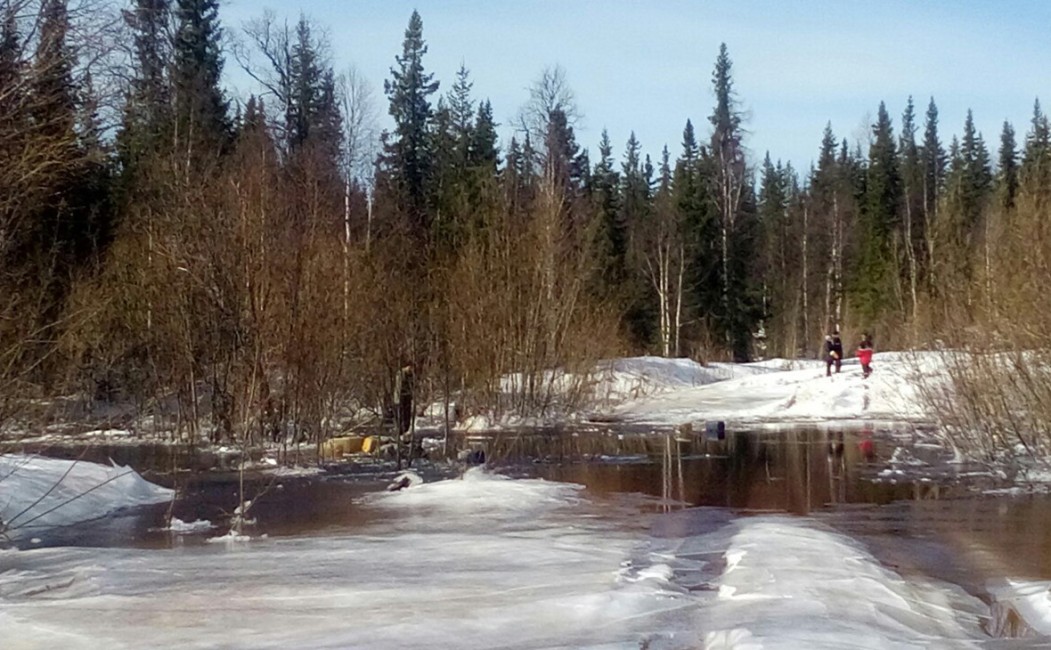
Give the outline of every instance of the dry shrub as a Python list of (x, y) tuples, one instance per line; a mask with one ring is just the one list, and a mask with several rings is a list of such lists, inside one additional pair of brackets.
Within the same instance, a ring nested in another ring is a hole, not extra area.
[(1027, 455), (1037, 458), (1051, 455), (1051, 295), (1045, 290), (1051, 277), (1051, 212), (1047, 208), (1043, 190), (1021, 194), (1014, 210), (991, 209), (986, 215), (983, 237), (972, 249), (969, 273), (943, 274), (939, 301), (933, 311), (938, 327), (935, 332), (942, 349), (945, 383), (939, 387), (936, 380), (926, 381), (923, 394), (943, 425), (944, 436), (963, 454), (991, 461)]
[(546, 187), (526, 224), (515, 225), (503, 219), (477, 231), (463, 248), (448, 277), (446, 319), (450, 361), (468, 400), (468, 408), (500, 414), (512, 410), (524, 414), (542, 415), (553, 408), (580, 405), (587, 397), (588, 376), (598, 360), (622, 348), (617, 332), (616, 315), (588, 297), (584, 286), (591, 259), (590, 247), (580, 242), (589, 239), (565, 228), (565, 209), (551, 186)]

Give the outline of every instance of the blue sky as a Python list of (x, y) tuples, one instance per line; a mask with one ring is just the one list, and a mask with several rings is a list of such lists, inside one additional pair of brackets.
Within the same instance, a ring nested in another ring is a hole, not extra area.
[[(267, 8), (293, 23), (301, 12), (326, 30), (337, 71), (353, 64), (374, 88), (382, 127), (389, 126), (382, 86), (401, 49), (404, 32), (413, 8), (421, 13), (428, 50), (424, 63), (447, 92), (462, 62), (470, 71), (476, 98), (490, 98), (506, 144), (511, 122), (528, 97), (528, 87), (547, 66), (562, 65), (583, 117), (576, 130), (579, 144), (595, 153), (602, 129), (608, 129), (618, 161), (632, 129), (655, 162), (665, 143), (676, 158), (687, 117), (705, 137), (712, 107), (711, 74), (720, 43), (726, 42), (734, 67), (735, 86), (753, 162), (759, 163), (766, 152), (803, 170), (815, 159), (825, 124), (830, 121), (837, 138), (863, 139), (881, 101), (885, 101), (898, 129), (908, 95), (913, 95), (921, 122), (931, 95), (938, 104), (943, 141), (961, 132), (967, 108), (973, 109), (976, 124), (995, 153), (1004, 119), (1012, 122), (1021, 143), (1037, 97), (1051, 104), (1051, 3), (1038, 0), (996, 2), (883, 0), (876, 2), (665, 0), (658, 2), (619, 0), (419, 0), (413, 3), (400, 0), (226, 0), (221, 13), (225, 28), (232, 33)], [(237, 94), (254, 90), (229, 60), (230, 80)]]

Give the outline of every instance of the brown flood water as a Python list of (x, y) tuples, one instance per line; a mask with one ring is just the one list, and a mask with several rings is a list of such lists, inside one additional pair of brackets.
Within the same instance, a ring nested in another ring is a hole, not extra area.
[(635, 455), (594, 457), (563, 441), (558, 452), (535, 464), (528, 473), (550, 479), (585, 484), (591, 494), (606, 498), (621, 493), (641, 493), (661, 497), (654, 507), (659, 510), (701, 506), (729, 508), (742, 516), (762, 512), (782, 512), (812, 517), (864, 543), (879, 560), (903, 575), (928, 576), (954, 583), (988, 601), (988, 583), (1009, 577), (1027, 580), (1051, 580), (1051, 495), (1036, 493), (1005, 493), (1003, 481), (982, 468), (951, 463), (945, 450), (918, 443), (912, 431), (863, 431), (786, 430), (728, 433), (724, 441), (695, 436), (620, 436), (618, 441)]
[[(988, 494), (998, 483), (980, 468), (952, 465), (943, 450), (920, 443), (916, 432), (801, 429), (727, 433), (724, 440), (710, 439), (701, 433), (673, 434), (611, 430), (504, 433), (455, 441), (457, 447), (468, 445), (485, 448), (489, 467), (506, 474), (583, 484), (591, 497), (600, 503), (638, 494), (652, 496), (642, 507), (654, 512), (697, 506), (725, 508), (738, 517), (760, 512), (781, 512), (811, 517), (866, 544), (877, 558), (901, 573), (931, 576), (960, 585), (975, 595), (986, 597), (986, 581), (1007, 576), (1030, 580), (1051, 579), (1051, 497), (1044, 494)], [(390, 464), (347, 465), (320, 476), (255, 479), (245, 489), (255, 501), (251, 514), (257, 521), (252, 534), (283, 535), (325, 535), (332, 531), (352, 531), (383, 515), (358, 507), (355, 497), (384, 488), (395, 474)], [(45, 535), (42, 544), (161, 547), (202, 542), (201, 536), (175, 537), (158, 530), (169, 508), (160, 505), (134, 517), (119, 517)], [(180, 494), (171, 512), (182, 521), (210, 520), (224, 533), (239, 498), (234, 474), (207, 472), (176, 481)], [(462, 467), (422, 460), (416, 467), (427, 481), (454, 476)], [(144, 472), (157, 450), (148, 449), (137, 460), (133, 453), (121, 459)], [(149, 478), (171, 485), (171, 479), (154, 475)]]

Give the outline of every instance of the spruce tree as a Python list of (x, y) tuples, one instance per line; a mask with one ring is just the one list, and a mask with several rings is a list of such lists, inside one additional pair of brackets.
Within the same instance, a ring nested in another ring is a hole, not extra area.
[(999, 153), (998, 157), (997, 190), (1000, 207), (1007, 212), (1013, 208), (1018, 188), (1018, 176), (1019, 172), (1018, 155), (1014, 129), (1010, 123), (1005, 120), (1001, 132)]
[(41, 18), (40, 35), (33, 63), (34, 121), (39, 132), (54, 144), (71, 149), (65, 154), (70, 157), (74, 156), (72, 149), (75, 143), (75, 124), (77, 87), (73, 78), (74, 55), (66, 40), (70, 24), (65, 0), (44, 0), (40, 8)]
[(682, 224), (686, 263), (685, 280), (688, 308), (692, 312), (687, 321), (696, 323), (686, 335), (706, 341), (716, 329), (716, 313), (720, 309), (721, 297), (719, 235), (718, 219), (709, 192), (712, 176), (710, 159), (706, 149), (699, 146), (692, 123), (688, 119), (683, 132), (682, 151), (673, 169), (673, 201), (677, 214), (677, 221)]
[[(18, 152), (25, 148), (29, 135), (30, 116), (27, 110), (28, 100), (26, 66), (21, 49), (16, 10), (14, 6), (8, 6), (4, 11), (2, 27), (0, 33), (0, 113), (5, 117), (0, 126), (0, 154), (6, 160), (16, 160), (22, 155)], [(0, 170), (3, 194), (10, 197), (15, 195), (16, 191), (14, 185), (24, 176), (9, 164), (5, 169)], [(5, 202), (0, 202), (6, 211), (10, 206)], [(12, 219), (11, 215), (5, 215), (6, 219)]]
[(963, 167), (962, 172), (963, 194), (962, 198), (963, 226), (970, 237), (980, 221), (992, 188), (993, 179), (990, 164), (990, 156), (980, 133), (976, 131), (972, 112), (969, 108), (966, 115), (962, 140), (960, 146)]
[(627, 328), (636, 349), (646, 350), (653, 340), (656, 329), (656, 315), (657, 305), (651, 293), (646, 290), (643, 279), (636, 266), (637, 244), (647, 229), (652, 227), (653, 211), (653, 168), (648, 156), (641, 158), (641, 145), (633, 131), (627, 143), (623, 162), (619, 193), (621, 197), (619, 213), (616, 223), (619, 231), (612, 242), (618, 268), (611, 271), (610, 280), (621, 285), (615, 289), (623, 298)]
[(500, 162), (500, 153), (496, 131), (497, 125), (494, 120), (491, 102), (487, 100), (479, 103), (473, 129), (470, 135), (469, 158), (469, 165), (484, 172), (487, 177), (495, 176)]
[(288, 99), (286, 103), (285, 129), (288, 148), (293, 152), (299, 149), (307, 142), (321, 109), (323, 76), (324, 72), (319, 57), (318, 48), (312, 33), (310, 23), (302, 15), (296, 26), (294, 42), (291, 47), (290, 60), (288, 64)]
[(627, 244), (627, 234), (623, 225), (620, 207), (621, 199), (620, 176), (614, 168), (612, 145), (607, 130), (603, 129), (598, 148), (599, 157), (592, 175), (592, 194), (599, 221), (596, 231), (596, 248), (599, 262), (596, 266), (593, 292), (603, 297), (617, 290), (624, 279)]
[(758, 233), (754, 210), (753, 188), (749, 185), (740, 115), (733, 90), (732, 64), (725, 43), (720, 46), (712, 78), (716, 104), (709, 119), (713, 128), (711, 140), (710, 159), (712, 174), (710, 190), (717, 212), (720, 243), (719, 260), (720, 307), (715, 313), (716, 334), (724, 340), (734, 359), (743, 360), (748, 358), (753, 330), (758, 321), (759, 307), (754, 285), (754, 265)]
[(474, 126), (474, 102), (470, 94), (472, 85), (467, 68), (461, 64), (456, 81), (445, 97), (439, 98), (433, 117), (431, 148), (435, 173), (435, 217), (447, 243), (455, 246), (465, 234), (468, 224), (475, 220), (480, 193), (479, 179), (471, 167), (471, 151)]
[(1041, 192), (1051, 183), (1051, 121), (1042, 111), (1038, 98), (1034, 103), (1033, 115), (1022, 156), (1019, 173), (1020, 183), (1020, 190), (1032, 193)]
[(762, 301), (764, 314), (777, 313), (780, 317), (776, 323), (769, 323), (767, 336), (772, 338), (779, 354), (790, 354), (783, 345), (792, 326), (787, 320), (790, 316), (789, 303), (792, 298), (791, 279), (794, 275), (789, 269), (791, 254), (789, 248), (792, 242), (790, 234), (788, 187), (788, 173), (779, 160), (775, 166), (767, 151), (760, 172), (757, 216), (762, 229)]
[(171, 64), (171, 45), (166, 35), (171, 19), (170, 0), (135, 0), (133, 8), (123, 12), (124, 20), (133, 33), (133, 74), (124, 106), (122, 124), (117, 137), (117, 147), (126, 173), (130, 173), (139, 159), (144, 155), (157, 152), (171, 135), (171, 91), (169, 75)]
[(389, 100), (389, 112), (395, 123), (394, 137), (387, 141), (382, 158), (382, 169), (388, 188), (389, 197), (408, 220), (410, 231), (417, 237), (428, 237), (432, 219), (428, 203), (434, 171), (429, 133), (432, 117), (432, 110), (429, 97), (438, 90), (439, 83), (433, 80), (433, 75), (425, 72), (423, 58), (428, 49), (423, 38), (423, 22), (418, 12), (413, 11), (404, 35), (402, 55), (396, 57), (396, 66), (391, 68), (391, 78), (384, 82), (384, 88)]
[(915, 109), (911, 95), (902, 116), (902, 131), (899, 143), (901, 177), (902, 181), (902, 226), (903, 258), (899, 266), (904, 270), (909, 303), (909, 315), (914, 318), (919, 308), (921, 279), (923, 274), (923, 264), (925, 249), (925, 233), (923, 215), (924, 206), (923, 187), (923, 169), (920, 149), (916, 141), (917, 127), (915, 120)]
[[(823, 133), (817, 167), (811, 171), (809, 186), (802, 213), (801, 271), (800, 310), (802, 338), (806, 350), (821, 338), (816, 335), (835, 328), (842, 323), (845, 276), (845, 262), (850, 209), (855, 201), (853, 181), (854, 169), (848, 156), (845, 140), (842, 149), (833, 133), (831, 123), (827, 123)], [(824, 305), (818, 320), (815, 307)], [(813, 332), (815, 325), (821, 332)]]
[(864, 328), (872, 326), (892, 304), (895, 293), (891, 247), (892, 236), (900, 224), (901, 182), (892, 124), (885, 105), (882, 101), (878, 109), (877, 121), (873, 126), (873, 141), (869, 151), (868, 165), (865, 177), (865, 192), (859, 236), (859, 258), (856, 263), (852, 294), (855, 299), (855, 306)]
[(232, 131), (228, 103), (220, 86), (224, 60), (222, 54), (222, 34), (218, 14), (219, 0), (176, 0), (176, 26), (174, 46), (172, 82), (175, 109), (176, 137), (182, 150), (206, 156), (213, 156), (225, 149), (230, 141)]
[(932, 96), (926, 113), (925, 120), (923, 143), (920, 150), (923, 176), (922, 182), (924, 226), (927, 273), (929, 283), (936, 282), (933, 270), (937, 264), (934, 243), (934, 225), (938, 220), (938, 206), (945, 180), (945, 172), (947, 163), (946, 154), (938, 133), (938, 110)]
[(512, 137), (508, 150), (504, 167), (500, 174), (500, 179), (507, 207), (508, 215), (514, 223), (519, 223), (531, 209), (535, 193), (536, 176), (534, 162), (535, 154), (527, 133), (521, 146), (516, 138)]
[(448, 105), (451, 121), (452, 132), (455, 142), (455, 163), (460, 170), (460, 174), (466, 174), (466, 170), (470, 165), (470, 153), (473, 128), (474, 108), (474, 102), (471, 96), (471, 90), (474, 84), (470, 81), (468, 69), (462, 63), (456, 74), (456, 80), (448, 94)]

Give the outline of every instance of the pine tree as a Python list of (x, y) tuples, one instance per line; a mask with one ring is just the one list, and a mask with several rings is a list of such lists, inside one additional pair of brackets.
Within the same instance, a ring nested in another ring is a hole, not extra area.
[(609, 279), (618, 293), (622, 295), (628, 331), (636, 348), (641, 350), (648, 348), (656, 334), (655, 318), (658, 307), (645, 287), (643, 278), (637, 271), (636, 259), (639, 241), (642, 237), (642, 233), (652, 225), (653, 213), (652, 183), (654, 170), (648, 156), (641, 159), (641, 145), (633, 131), (627, 143), (622, 169), (619, 193), (621, 197), (619, 213), (616, 223), (620, 231), (612, 241), (618, 269), (612, 270)]
[(391, 199), (409, 221), (410, 231), (419, 237), (427, 237), (431, 224), (431, 218), (428, 202), (434, 172), (429, 133), (432, 111), (429, 97), (438, 90), (439, 84), (424, 70), (423, 57), (428, 49), (423, 39), (423, 23), (418, 12), (414, 11), (411, 16), (404, 37), (402, 54), (396, 58), (397, 67), (391, 67), (391, 79), (384, 81), (384, 88), (389, 100), (389, 112), (395, 123), (393, 138), (386, 143), (382, 164)]
[(1019, 181), (1018, 176), (1019, 172), (1018, 155), (1014, 129), (1010, 123), (1005, 120), (1002, 127), (998, 159), (997, 188), (1000, 207), (1006, 211), (1011, 210), (1014, 206)]
[(900, 173), (898, 168), (896, 147), (890, 117), (882, 101), (873, 128), (874, 139), (869, 151), (860, 235), (859, 252), (852, 292), (861, 321), (869, 326), (885, 315), (895, 295), (891, 241), (893, 234), (900, 224), (900, 211), (902, 198)]
[(166, 31), (171, 19), (170, 0), (136, 0), (133, 9), (123, 11), (124, 21), (132, 31), (134, 47), (133, 72), (128, 95), (124, 105), (122, 125), (117, 137), (117, 147), (126, 171), (130, 171), (141, 156), (158, 151), (170, 136), (171, 90), (168, 74), (171, 64), (171, 53)]
[(1027, 135), (1019, 171), (1020, 191), (1035, 193), (1043, 191), (1051, 182), (1051, 121), (1042, 111), (1039, 100), (1035, 100), (1030, 129)]
[(535, 155), (527, 133), (523, 144), (519, 145), (517, 138), (512, 137), (508, 150), (505, 164), (500, 176), (508, 211), (508, 215), (516, 224), (520, 223), (531, 210), (536, 190), (536, 175), (534, 165)]
[(618, 290), (623, 282), (626, 268), (627, 234), (622, 220), (620, 176), (614, 168), (612, 153), (612, 145), (607, 130), (603, 129), (598, 148), (599, 157), (592, 175), (592, 187), (591, 191), (598, 215), (599, 222), (596, 231), (596, 248), (599, 262), (596, 266), (596, 273), (593, 292), (603, 297)]
[(934, 224), (938, 222), (938, 206), (945, 180), (945, 172), (947, 163), (946, 154), (938, 135), (938, 110), (932, 96), (926, 113), (923, 143), (920, 151), (923, 170), (923, 226), (925, 241), (928, 284), (933, 287), (936, 282), (934, 270), (938, 264), (935, 247)]
[(903, 221), (902, 236), (904, 260), (900, 266), (907, 272), (905, 278), (909, 299), (909, 314), (914, 321), (919, 307), (920, 296), (919, 292), (921, 280), (925, 237), (922, 216), (924, 202), (922, 190), (923, 186), (923, 170), (920, 151), (916, 141), (917, 130), (913, 100), (910, 95), (902, 119), (902, 131), (899, 145), (903, 200)]
[(688, 119), (683, 131), (682, 151), (674, 166), (672, 185), (672, 198), (679, 222), (682, 224), (686, 263), (686, 284), (691, 309), (699, 319), (699, 328), (703, 330), (694, 333), (697, 338), (706, 338), (715, 326), (714, 313), (718, 310), (721, 299), (720, 265), (718, 224), (707, 192), (711, 176), (707, 152), (698, 145), (692, 122)]
[(319, 57), (317, 44), (313, 38), (310, 23), (301, 15), (295, 30), (295, 40), (291, 47), (290, 58), (288, 65), (288, 98), (286, 105), (285, 127), (288, 149), (293, 152), (299, 149), (306, 143), (317, 120), (317, 116), (321, 109), (323, 76), (324, 72)]
[(762, 229), (763, 250), (762, 259), (763, 314), (776, 313), (778, 317), (777, 323), (771, 323), (767, 336), (771, 335), (779, 354), (787, 356), (791, 354), (786, 348), (785, 342), (791, 329), (789, 303), (793, 297), (792, 278), (795, 274), (790, 271), (790, 258), (794, 258), (789, 249), (792, 242), (789, 216), (788, 173), (779, 160), (775, 167), (767, 151), (761, 168), (758, 198), (758, 219)]
[(976, 131), (972, 111), (968, 109), (965, 121), (962, 141), (960, 147), (963, 167), (962, 171), (964, 190), (962, 210), (963, 226), (970, 237), (980, 221), (992, 188), (993, 179), (990, 164), (990, 156), (980, 133)]
[(712, 196), (717, 209), (720, 242), (719, 257), (720, 263), (719, 276), (721, 295), (720, 308), (716, 313), (717, 334), (724, 339), (735, 360), (748, 359), (753, 330), (758, 320), (759, 308), (753, 285), (755, 250), (758, 235), (754, 212), (753, 190), (748, 183), (748, 173), (742, 140), (741, 119), (734, 96), (731, 61), (725, 44), (721, 44), (712, 79), (717, 103), (709, 120), (713, 128), (711, 142)]
[[(73, 69), (75, 58), (67, 42), (67, 36), (70, 26), (65, 0), (44, 0), (41, 6), (41, 18), (40, 37), (33, 63), (34, 121), (39, 132), (53, 142), (72, 149), (75, 144), (75, 124), (77, 87), (73, 79)], [(66, 154), (72, 158), (74, 152), (70, 151)]]
[(469, 166), (481, 170), (489, 177), (495, 176), (499, 167), (500, 155), (496, 130), (497, 125), (494, 120), (491, 102), (487, 100), (479, 103), (478, 109), (474, 124), (474, 128), (470, 136), (469, 159)]
[(232, 132), (228, 103), (220, 86), (223, 66), (222, 35), (218, 14), (219, 0), (176, 0), (176, 28), (174, 45), (172, 83), (175, 109), (176, 137), (181, 149), (192, 155), (213, 156), (227, 148)]

